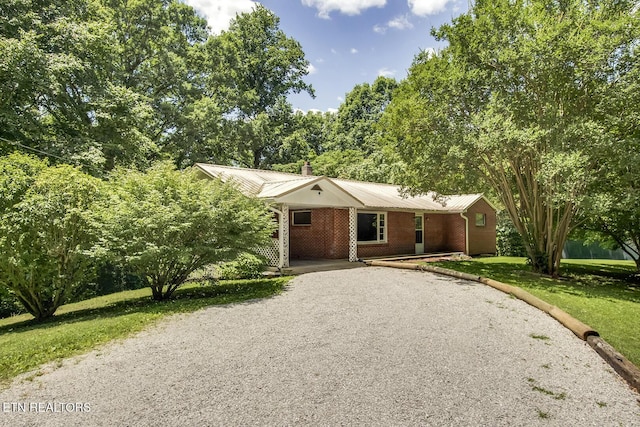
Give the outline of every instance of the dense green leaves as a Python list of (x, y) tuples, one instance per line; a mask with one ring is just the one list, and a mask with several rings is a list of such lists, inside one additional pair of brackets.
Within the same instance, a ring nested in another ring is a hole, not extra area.
[(151, 288), (155, 299), (166, 299), (183, 283), (191, 272), (206, 265), (221, 261), (226, 261), (263, 243), (270, 237), (274, 224), (264, 204), (260, 201), (246, 197), (229, 185), (207, 179), (200, 179), (195, 170), (177, 171), (169, 162), (156, 164), (145, 173), (122, 169), (117, 169), (111, 178), (114, 195), (100, 210), (105, 229), (102, 247), (124, 262), (136, 274), (143, 278)]
[(83, 173), (67, 164), (48, 168), (45, 163), (26, 156), (15, 154), (0, 159), (3, 180), (0, 217), (0, 285), (8, 289), (34, 317), (39, 319), (51, 316), (92, 274), (87, 253), (97, 238), (98, 230), (89, 209), (102, 194), (102, 182)]
[(412, 168), (405, 181), (412, 187), (423, 190), (435, 189), (444, 193), (490, 189), (498, 195), (523, 239), (529, 257), (537, 271), (557, 273), (563, 245), (578, 213), (603, 170), (602, 155), (618, 142), (607, 130), (610, 123), (603, 119), (600, 109), (613, 94), (625, 88), (617, 83), (638, 67), (637, 60), (623, 61), (622, 58), (635, 58), (640, 36), (637, 13), (632, 2), (606, 1), (595, 3), (577, 1), (478, 1), (470, 11), (434, 32), (435, 37), (449, 42), (449, 46), (435, 54), (424, 52), (416, 57), (407, 80), (403, 82), (390, 107), (385, 122), (395, 138), (403, 158)]
[(286, 94), (306, 91), (313, 97), (313, 89), (302, 80), (308, 73), (309, 64), (299, 43), (285, 34), (279, 27), (279, 18), (266, 8), (258, 5), (252, 13), (240, 13), (232, 22), (228, 31), (223, 31), (219, 37), (210, 38), (205, 48), (208, 75), (207, 80), (207, 90), (217, 99), (221, 100), (225, 113), (224, 134), (231, 158), (235, 163), (256, 168), (283, 162), (277, 160), (277, 154), (285, 138), (293, 132), (293, 114), (291, 106), (286, 102)]

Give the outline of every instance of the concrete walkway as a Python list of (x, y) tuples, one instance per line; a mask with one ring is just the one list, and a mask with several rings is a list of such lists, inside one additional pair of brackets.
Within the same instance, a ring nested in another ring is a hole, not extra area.
[[(269, 299), (207, 309), (188, 315), (179, 315), (140, 335), (67, 362), (44, 375), (16, 384), (1, 393), (0, 425), (77, 426), (329, 425), (538, 426), (640, 426), (639, 398), (592, 349), (547, 315), (526, 304), (481, 284), (419, 272), (370, 267), (358, 269), (313, 273), (296, 277), (282, 295)], [(20, 405), (35, 410), (23, 412)]]

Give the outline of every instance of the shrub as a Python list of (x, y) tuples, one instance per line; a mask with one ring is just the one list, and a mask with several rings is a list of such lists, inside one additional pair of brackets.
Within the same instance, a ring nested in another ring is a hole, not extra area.
[(47, 167), (46, 163), (25, 155), (12, 155), (0, 160), (0, 169), (7, 175), (2, 177), (4, 188), (0, 205), (0, 251), (3, 255), (0, 259), (0, 284), (9, 290), (30, 314), (39, 319), (49, 317), (89, 279), (93, 271), (89, 266), (91, 257), (86, 253), (93, 244), (98, 233), (89, 209), (101, 193), (101, 182), (68, 165)]
[(522, 257), (526, 256), (526, 252), (521, 235), (519, 234), (508, 215), (503, 211), (499, 211), (497, 217), (496, 237), (497, 251), (497, 256), (513, 256)]
[(248, 279), (260, 278), (265, 269), (267, 262), (263, 257), (259, 257), (248, 253), (242, 253), (233, 261), (220, 264), (215, 267), (218, 279), (221, 280)]
[(248, 198), (233, 187), (220, 181), (199, 178), (195, 170), (177, 171), (170, 162), (162, 162), (155, 165), (145, 173), (126, 170), (117, 170), (112, 174), (113, 196), (99, 211), (105, 227), (105, 238), (102, 244), (114, 257), (116, 261), (125, 265), (151, 288), (154, 300), (168, 299), (179, 286), (186, 281), (190, 274), (206, 265), (234, 259), (239, 254), (268, 241), (274, 227), (271, 216), (264, 203), (254, 198)]

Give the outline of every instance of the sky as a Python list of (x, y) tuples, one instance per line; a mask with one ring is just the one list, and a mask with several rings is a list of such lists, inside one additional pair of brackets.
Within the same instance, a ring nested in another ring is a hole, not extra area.
[[(316, 95), (315, 100), (306, 93), (290, 95), (288, 99), (296, 110), (336, 111), (346, 96), (357, 84), (372, 83), (381, 75), (394, 78), (399, 81), (405, 78), (415, 55), (424, 50), (431, 50), (443, 47), (443, 43), (435, 40), (430, 34), (431, 28), (450, 22), (455, 17), (468, 10), (469, 0), (261, 0), (259, 3), (273, 12), (280, 18), (280, 29), (300, 43), (310, 66), (305, 81), (313, 86)], [(217, 34), (226, 29), (237, 13), (250, 12), (258, 2), (249, 0), (184, 0), (208, 21), (212, 33)]]

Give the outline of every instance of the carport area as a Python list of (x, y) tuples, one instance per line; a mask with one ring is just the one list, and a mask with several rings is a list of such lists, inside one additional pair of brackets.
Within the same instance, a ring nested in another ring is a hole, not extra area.
[(177, 316), (142, 334), (64, 363), (47, 374), (19, 383), (0, 393), (1, 402), (88, 402), (91, 410), (83, 413), (0, 413), (1, 425), (75, 426), (98, 425), (219, 425), (230, 426), (265, 425), (380, 425), (461, 426), (640, 425), (639, 398), (588, 345), (549, 316), (519, 300), (481, 284), (423, 272), (369, 267), (304, 274), (293, 279), (281, 295), (268, 299), (205, 309), (192, 314)]

